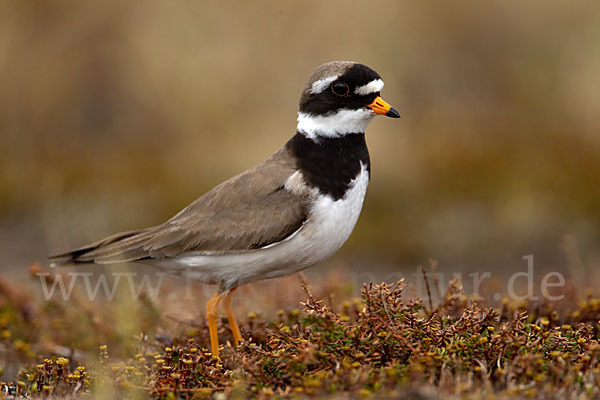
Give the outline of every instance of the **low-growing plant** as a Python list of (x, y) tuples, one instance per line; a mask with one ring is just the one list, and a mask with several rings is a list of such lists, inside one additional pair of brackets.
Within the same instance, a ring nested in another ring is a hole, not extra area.
[[(305, 286), (306, 300), (300, 309), (280, 310), (275, 318), (267, 318), (252, 312), (242, 321), (241, 328), (247, 341), (235, 349), (225, 344), (219, 360), (206, 351), (209, 341), (204, 329), (191, 327), (181, 320), (175, 335), (160, 334), (160, 319), (149, 326), (157, 326), (156, 334), (140, 333), (131, 337), (122, 337), (107, 310), (95, 310), (90, 303), (84, 308), (91, 322), (82, 317), (81, 298), (74, 304), (34, 304), (32, 299), (24, 301), (5, 287), (0, 292), (0, 339), (5, 368), (9, 363), (24, 365), (12, 381), (0, 383), (0, 398), (37, 397), (91, 397), (105, 395), (116, 398), (224, 398), (269, 397), (292, 398), (337, 396), (350, 398), (414, 396), (419, 398), (456, 396), (478, 398), (550, 397), (593, 398), (600, 396), (600, 345), (598, 338), (600, 300), (589, 293), (568, 311), (566, 304), (538, 303), (512, 303), (506, 300), (495, 308), (467, 298), (458, 281), (452, 281), (440, 304), (425, 306), (420, 298), (409, 299), (404, 292), (406, 285), (401, 281), (391, 284), (366, 284), (362, 289), (362, 297), (343, 299), (333, 306), (318, 298)], [(68, 332), (50, 337), (43, 332), (63, 329), (91, 336), (77, 341), (80, 354), (59, 355), (59, 351), (71, 337)], [(227, 324), (223, 320), (219, 328), (227, 338)], [(70, 324), (83, 324), (77, 329)]]

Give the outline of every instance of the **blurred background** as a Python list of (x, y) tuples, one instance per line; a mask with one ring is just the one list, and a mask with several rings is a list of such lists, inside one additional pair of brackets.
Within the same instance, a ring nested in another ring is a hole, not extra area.
[(526, 269), (522, 256), (535, 255), (536, 271), (563, 271), (580, 284), (593, 285), (600, 270), (600, 134), (600, 8), (592, 2), (536, 1), (459, 2), (333, 2), (305, 1), (203, 2), (117, 1), (90, 2), (7, 1), (0, 4), (0, 272), (17, 279), (25, 275), (29, 262), (84, 244), (111, 233), (161, 223), (211, 187), (267, 158), (294, 134), (298, 97), (314, 67), (330, 60), (357, 60), (377, 70), (387, 83), (382, 96), (401, 112), (402, 120), (378, 118), (369, 127), (367, 138), (372, 160), (372, 179), (362, 215), (351, 239), (333, 259), (311, 273), (324, 273), (332, 263), (344, 271), (412, 272), (433, 257), (444, 273), (482, 271), (508, 273)]

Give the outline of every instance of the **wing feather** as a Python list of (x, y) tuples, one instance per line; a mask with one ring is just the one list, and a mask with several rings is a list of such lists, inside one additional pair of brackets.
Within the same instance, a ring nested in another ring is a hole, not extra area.
[(252, 250), (279, 242), (298, 230), (307, 219), (310, 202), (309, 193), (291, 192), (286, 189), (285, 184), (287, 180), (296, 170), (295, 160), (284, 147), (268, 160), (252, 169), (236, 176), (209, 191), (162, 225), (138, 231), (133, 231), (116, 234), (92, 244), (51, 258), (54, 263), (107, 263), (136, 261), (150, 258), (155, 259), (171, 258), (186, 253), (222, 253)]

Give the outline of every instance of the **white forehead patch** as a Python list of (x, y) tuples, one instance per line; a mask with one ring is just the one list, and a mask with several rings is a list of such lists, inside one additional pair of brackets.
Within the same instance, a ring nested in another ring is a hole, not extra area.
[(332, 76), (315, 81), (312, 85), (311, 89), (311, 93), (313, 94), (317, 94), (322, 92), (328, 88), (331, 83), (335, 81), (339, 77), (337, 75), (333, 76)]
[(361, 86), (355, 88), (355, 94), (360, 95), (368, 95), (372, 93), (380, 92), (383, 88), (384, 86), (384, 82), (380, 79), (375, 79), (365, 85)]

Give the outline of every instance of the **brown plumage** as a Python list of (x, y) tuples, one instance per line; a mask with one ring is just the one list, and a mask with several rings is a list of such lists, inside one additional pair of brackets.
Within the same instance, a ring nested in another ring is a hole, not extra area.
[(172, 257), (186, 253), (200, 253), (219, 254), (253, 249), (281, 241), (301, 227), (307, 217), (309, 202), (308, 196), (298, 193), (292, 193), (285, 188), (286, 181), (296, 170), (296, 162), (285, 146), (263, 163), (224, 182), (202, 196), (165, 223), (148, 229), (119, 233), (82, 248), (51, 257), (54, 263), (103, 263), (137, 261), (150, 258), (157, 259)]

